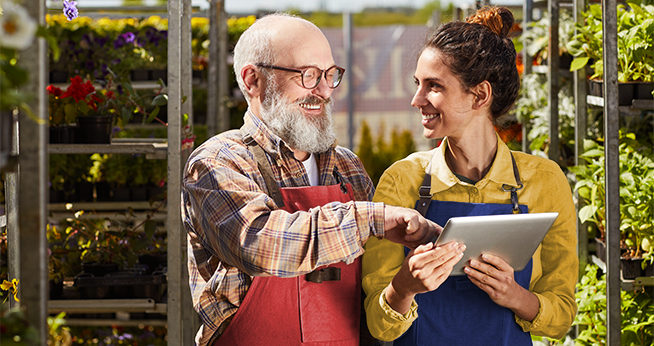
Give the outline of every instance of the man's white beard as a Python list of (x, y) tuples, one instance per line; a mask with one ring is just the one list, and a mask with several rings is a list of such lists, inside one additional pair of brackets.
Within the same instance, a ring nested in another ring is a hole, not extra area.
[[(261, 107), (261, 116), (264, 123), (292, 149), (313, 153), (319, 153), (326, 152), (336, 140), (336, 136), (333, 130), (332, 109), (333, 100), (326, 101), (313, 95), (293, 103), (284, 98), (276, 84), (272, 81), (266, 89), (266, 95)], [(324, 105), (322, 114), (316, 118), (310, 118), (303, 115), (300, 108), (299, 103), (320, 104)]]

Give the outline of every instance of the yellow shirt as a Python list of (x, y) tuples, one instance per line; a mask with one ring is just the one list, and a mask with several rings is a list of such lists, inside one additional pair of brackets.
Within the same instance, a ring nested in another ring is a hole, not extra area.
[[(537, 316), (530, 322), (516, 316), (516, 320), (523, 330), (532, 334), (554, 338), (562, 338), (570, 328), (577, 310), (574, 292), (578, 274), (578, 259), (576, 251), (576, 215), (570, 187), (560, 167), (553, 161), (520, 152), (513, 153), (524, 188), (518, 192), (519, 203), (527, 205), (530, 213), (559, 212), (558, 218), (534, 254), (530, 291), (536, 295), (540, 304)], [(510, 203), (510, 193), (502, 190), (502, 184), (517, 186), (512, 168), (511, 151), (498, 137), (498, 150), (494, 161), (487, 175), (474, 185), (460, 181), (447, 166), (444, 155), (448, 140), (432, 151), (415, 153), (393, 164), (381, 177), (373, 200), (391, 205), (414, 208), (428, 163), (433, 159), (431, 170), (432, 179), (431, 192), (434, 200), (476, 203)], [(418, 307), (415, 300), (409, 312), (403, 315), (393, 310), (385, 300), (383, 292), (400, 268), (405, 257), (403, 246), (384, 239), (371, 238), (365, 245), (365, 252), (363, 256), (363, 287), (367, 296), (365, 302), (368, 326), (373, 336), (379, 339), (388, 341), (396, 339), (404, 333), (418, 316)]]

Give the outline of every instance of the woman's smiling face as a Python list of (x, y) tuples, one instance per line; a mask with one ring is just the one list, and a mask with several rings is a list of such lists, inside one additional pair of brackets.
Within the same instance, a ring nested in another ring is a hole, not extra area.
[(414, 77), (417, 89), (412, 101), (412, 106), (419, 109), (422, 116), (423, 134), (426, 138), (435, 139), (447, 136), (456, 138), (463, 133), (473, 116), (473, 104), (476, 96), (464, 90), (461, 83), (444, 63), (443, 56), (439, 51), (432, 48), (426, 48), (419, 57)]

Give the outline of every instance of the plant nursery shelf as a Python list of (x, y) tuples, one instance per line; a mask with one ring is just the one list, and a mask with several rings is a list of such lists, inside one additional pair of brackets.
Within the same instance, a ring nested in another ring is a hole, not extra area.
[(146, 154), (146, 158), (151, 159), (167, 159), (167, 143), (154, 141), (155, 139), (113, 139), (111, 144), (52, 144), (48, 146), (49, 153), (54, 154), (92, 154), (97, 153), (110, 154)]
[[(640, 110), (654, 110), (654, 100), (638, 99), (632, 100), (632, 106), (620, 106), (619, 108), (621, 112), (625, 111), (624, 112)], [(604, 105), (604, 101), (603, 97), (600, 97), (591, 95), (587, 95), (587, 103), (594, 106), (603, 107)]]
[(48, 300), (48, 313), (53, 314), (61, 312), (65, 312), (70, 314), (79, 313), (105, 313), (128, 312), (138, 312), (167, 314), (167, 303), (158, 303), (153, 299), (141, 298), (143, 299), (88, 299), (66, 300)]
[(66, 211), (92, 210), (99, 211), (109, 211), (124, 210), (130, 208), (133, 210), (151, 210), (157, 207), (159, 202), (151, 205), (149, 201), (131, 201), (129, 202), (87, 202), (65, 203), (53, 203), (48, 205), (48, 210), (61, 212)]
[[(621, 289), (625, 291), (633, 291), (636, 287), (650, 286), (654, 286), (654, 277), (637, 277), (632, 280), (623, 278), (621, 272)], [(594, 255), (592, 255), (591, 258), (592, 262), (596, 264), (602, 271), (606, 272), (606, 267), (605, 263), (601, 259)]]
[[(134, 89), (142, 90), (157, 89), (161, 86), (155, 81), (134, 81), (130, 83)], [(53, 83), (52, 85), (59, 88), (64, 92), (71, 83)], [(92, 84), (97, 89), (101, 89), (104, 87), (99, 84)], [(161, 92), (166, 92), (165, 87)]]
[(143, 325), (157, 327), (163, 327), (167, 326), (167, 320), (131, 320), (109, 319), (98, 319), (76, 318), (66, 318), (66, 325), (71, 326), (77, 326), (96, 327), (109, 326), (136, 327)]

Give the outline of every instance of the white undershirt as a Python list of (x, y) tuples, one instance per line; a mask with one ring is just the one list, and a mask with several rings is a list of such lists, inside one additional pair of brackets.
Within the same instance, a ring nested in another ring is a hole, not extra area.
[(316, 159), (313, 153), (311, 153), (310, 157), (306, 160), (302, 162), (309, 178), (310, 184), (311, 186), (315, 186), (319, 185), (319, 173), (317, 165)]

